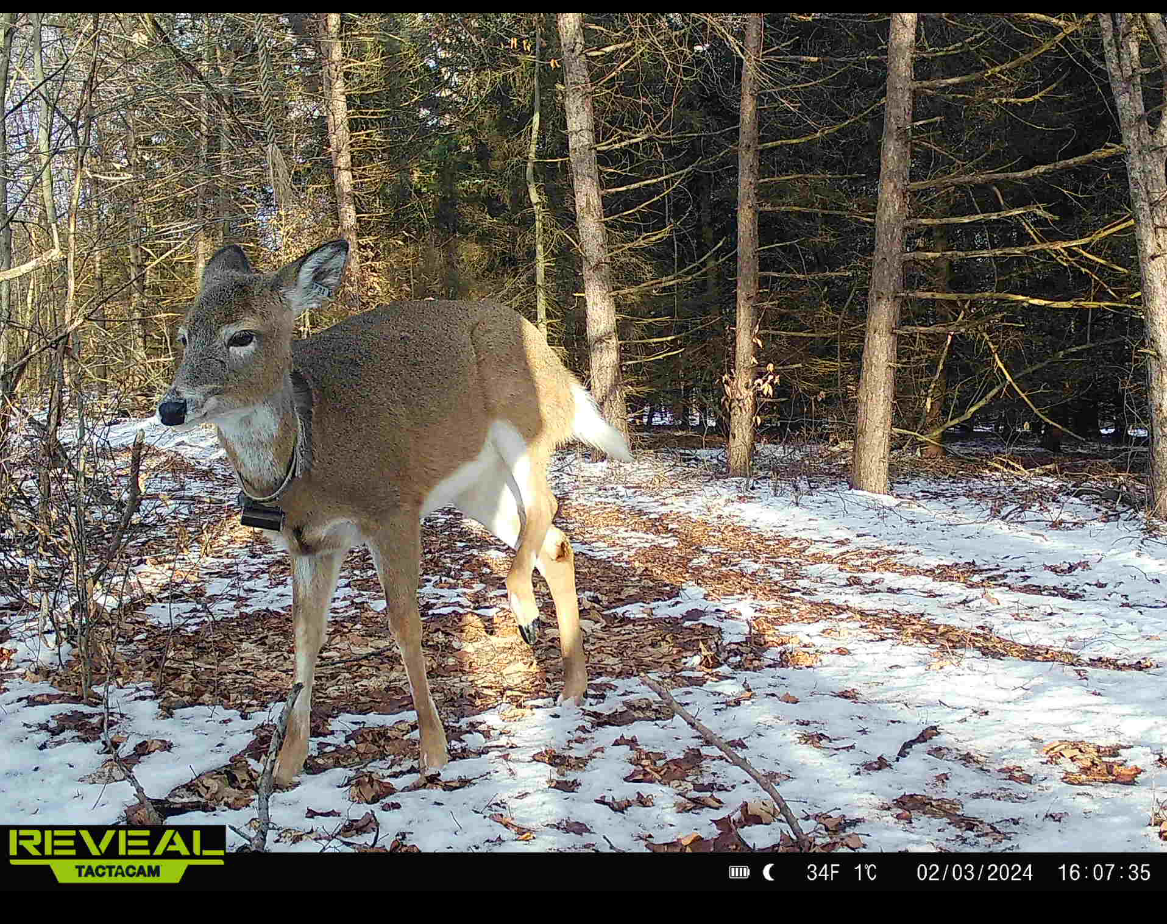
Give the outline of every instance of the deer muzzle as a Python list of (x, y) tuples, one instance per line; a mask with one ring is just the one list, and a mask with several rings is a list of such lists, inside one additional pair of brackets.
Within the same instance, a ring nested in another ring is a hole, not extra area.
[(186, 422), (187, 404), (186, 399), (169, 399), (162, 402), (158, 408), (159, 417), (162, 423), (167, 426), (175, 426)]

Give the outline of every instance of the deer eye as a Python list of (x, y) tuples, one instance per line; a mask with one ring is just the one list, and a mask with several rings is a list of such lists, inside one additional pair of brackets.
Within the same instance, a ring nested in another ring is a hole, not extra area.
[(255, 339), (255, 334), (251, 331), (241, 331), (232, 335), (228, 342), (228, 347), (239, 348), (246, 347), (252, 344)]

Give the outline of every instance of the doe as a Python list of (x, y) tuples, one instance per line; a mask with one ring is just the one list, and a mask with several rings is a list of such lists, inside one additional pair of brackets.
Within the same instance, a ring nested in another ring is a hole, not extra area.
[(211, 423), (237, 474), (244, 497), (244, 521), (269, 528), (291, 555), (296, 681), (303, 684), (278, 761), (275, 778), (286, 785), (300, 772), (307, 756), (314, 671), (343, 557), (356, 544), (368, 545), (385, 595), (390, 626), (404, 662), (418, 718), (421, 772), (441, 768), (448, 760), (446, 737), (427, 683), (418, 606), (421, 517), (451, 503), (517, 551), (506, 580), (509, 602), (526, 642), (535, 642), (538, 616), (531, 571), (536, 567), (549, 585), (556, 610), (565, 678), (561, 701), (579, 703), (587, 690), (572, 548), (565, 534), (551, 524), (558, 505), (546, 482), (546, 469), (555, 447), (576, 438), (621, 461), (631, 458), (625, 438), (601, 418), (593, 398), (559, 360), (539, 331), (515, 311), (490, 303), (447, 301), (397, 302), (358, 314), (308, 339), (294, 340), (295, 319), (336, 290), (348, 259), (348, 244), (337, 240), (321, 246), (272, 274), (257, 273), (239, 246), (224, 247), (211, 258), (178, 335), (185, 352), (175, 379), (158, 408), (160, 422), (171, 427)]

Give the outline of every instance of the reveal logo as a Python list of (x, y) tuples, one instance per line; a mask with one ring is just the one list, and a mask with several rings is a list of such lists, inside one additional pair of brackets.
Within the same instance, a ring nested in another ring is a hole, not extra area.
[(194, 865), (224, 865), (225, 831), (224, 826), (135, 828), (117, 826), (61, 827), (18, 827), (7, 828), (8, 861), (11, 866), (47, 866), (52, 869), (58, 883), (179, 883), (188, 867)]

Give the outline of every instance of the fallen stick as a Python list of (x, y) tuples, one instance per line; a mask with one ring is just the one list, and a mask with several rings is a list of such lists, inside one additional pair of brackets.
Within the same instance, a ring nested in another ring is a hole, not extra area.
[(154, 826), (160, 826), (166, 823), (137, 779), (130, 766), (124, 763), (119, 753), (121, 747), (113, 744), (110, 734), (109, 689), (112, 670), (108, 668), (103, 695), (103, 738), (106, 748), (112, 755), (116, 765), (134, 789), (139, 801), (137, 805), (126, 808), (126, 823), (131, 823), (130, 813), (138, 809), (132, 823), (142, 823)]
[(642, 673), (639, 678), (664, 701), (676, 715), (680, 717), (704, 738), (709, 744), (718, 748), (736, 766), (752, 778), (772, 799), (796, 838), (800, 849), (805, 852), (809, 851), (812, 845), (810, 840), (802, 831), (794, 815), (783, 798), (772, 784), (760, 775), (756, 769), (731, 749), (723, 739), (696, 719), (680, 705), (674, 699), (663, 687)]
[(136, 434), (132, 445), (130, 474), (128, 480), (128, 494), (123, 512), (102, 562), (90, 579), (95, 587), (121, 551), (124, 543), (128, 539), (127, 530), (133, 517), (138, 513), (142, 496), (140, 480), (141, 459), (144, 442), (144, 432), (140, 429)]
[(295, 683), (291, 689), (283, 708), (281, 715), (272, 736), (264, 763), (264, 767), (258, 790), (257, 830), (251, 840), (251, 849), (256, 852), (266, 852), (266, 840), (270, 824), (269, 807), (269, 799), (273, 786), (273, 776), (276, 756), (284, 740), (292, 709), (303, 687), (303, 683)]

